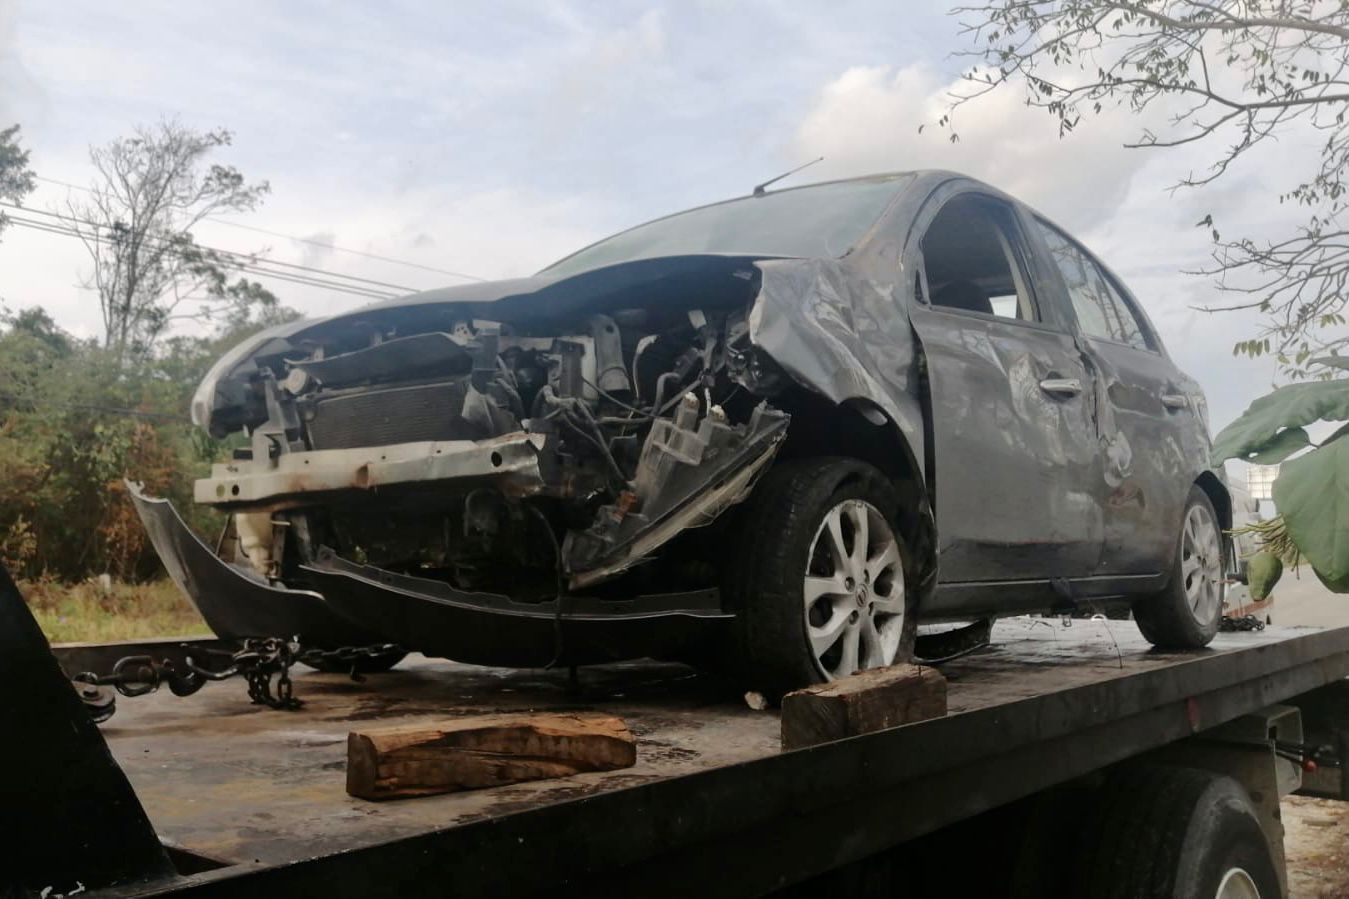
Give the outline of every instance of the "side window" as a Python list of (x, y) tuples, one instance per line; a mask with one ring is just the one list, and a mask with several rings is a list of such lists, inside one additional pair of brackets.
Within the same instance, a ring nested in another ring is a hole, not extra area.
[(1089, 336), (1113, 341), (1144, 349), (1150, 348), (1146, 333), (1128, 303), (1094, 260), (1068, 238), (1056, 229), (1037, 219), (1037, 225), (1065, 282), (1075, 313), (1083, 332)]
[(1020, 253), (1015, 240), (1016, 231), (1005, 209), (996, 203), (973, 195), (961, 195), (951, 200), (939, 211), (922, 239), (923, 262), (933, 305), (1017, 320), (1038, 321), (1039, 316), (1027, 285)]

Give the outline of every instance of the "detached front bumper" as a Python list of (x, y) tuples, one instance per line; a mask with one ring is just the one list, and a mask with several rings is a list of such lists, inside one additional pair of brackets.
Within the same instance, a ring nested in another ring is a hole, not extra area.
[(721, 610), (719, 592), (713, 589), (609, 601), (575, 595), (538, 603), (522, 603), (500, 594), (461, 591), (443, 582), (351, 563), (328, 552), (302, 570), (306, 579), (322, 592), (332, 607), (352, 620), (378, 627), (389, 641), (435, 656), (466, 663), (518, 667), (541, 667), (553, 664), (596, 664), (644, 657), (682, 659), (708, 652), (727, 636), (733, 616)]
[(250, 569), (226, 563), (190, 530), (168, 500), (146, 496), (139, 484), (127, 481), (129, 492), (150, 540), (172, 580), (194, 604), (212, 631), (222, 638), (271, 637), (299, 637), (308, 645), (323, 647), (361, 646), (385, 642), (382, 636), (353, 623), (334, 612), (317, 592), (273, 587)]
[(154, 547), (169, 574), (219, 637), (298, 636), (305, 644), (322, 647), (359, 646), (392, 642), (423, 653), (469, 663), (533, 667), (555, 664), (591, 664), (643, 657), (685, 658), (708, 650), (724, 637), (733, 616), (722, 611), (716, 589), (613, 600), (573, 597), (541, 603), (521, 603), (501, 594), (464, 592), (441, 582), (347, 562), (326, 551), (302, 575), (316, 590), (274, 587), (247, 567), (228, 564), (191, 532), (168, 500), (145, 496), (139, 485), (128, 481), (129, 492)]

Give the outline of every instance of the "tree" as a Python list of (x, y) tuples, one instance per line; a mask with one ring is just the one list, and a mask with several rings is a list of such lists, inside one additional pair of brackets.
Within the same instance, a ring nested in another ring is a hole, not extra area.
[(143, 482), (150, 493), (171, 498), (198, 532), (217, 534), (223, 520), (210, 509), (192, 503), (192, 479), (204, 475), (209, 463), (228, 453), (228, 442), (215, 441), (189, 422), (185, 413), (191, 393), (209, 366), (237, 337), (220, 325), (211, 336), (174, 336), (163, 341), (153, 355), (120, 360), (107, 348), (65, 332), (38, 307), (12, 312), (0, 308), (0, 463), (0, 560), (18, 577), (80, 579), (106, 572), (132, 580), (160, 572), (160, 565), (123, 485), (124, 476)]
[(232, 143), (232, 134), (223, 128), (200, 133), (170, 120), (151, 128), (137, 128), (132, 135), (89, 150), (98, 178), (85, 199), (67, 199), (67, 221), (84, 243), (94, 266), (88, 284), (98, 290), (107, 346), (119, 360), (149, 354), (175, 318), (209, 318), (225, 309), (234, 311), (254, 305), (275, 306), (276, 298), (255, 282), (231, 278), (238, 269), (256, 259), (198, 246), (190, 231), (209, 215), (255, 210), (270, 189), (266, 182), (248, 183), (236, 168), (207, 161), (215, 151)]
[(1195, 145), (1212, 148), (1210, 167), (1178, 181), (1177, 188), (1201, 188), (1220, 180), (1254, 149), (1299, 130), (1316, 135), (1321, 147), (1318, 161), (1305, 171), (1293, 171), (1276, 199), (1302, 207), (1306, 217), (1292, 231), (1274, 236), (1223, 238), (1210, 214), (1198, 223), (1212, 231), (1213, 263), (1204, 269), (1231, 298), (1213, 310), (1254, 309), (1266, 314), (1256, 338), (1238, 343), (1233, 351), (1254, 356), (1274, 352), (1284, 373), (1296, 379), (1310, 375), (1305, 365), (1314, 355), (1349, 347), (1345, 308), (1349, 292), (1349, 120), (1349, 3), (1311, 0), (992, 0), (954, 11), (978, 48), (968, 53), (979, 61), (965, 76), (970, 89), (958, 92), (941, 124), (951, 126), (953, 110), (1009, 83), (1023, 84), (1028, 104), (1048, 111), (1064, 134), (1080, 126), (1083, 119), (1120, 106), (1159, 122), (1152, 129), (1144, 126), (1126, 146), (1155, 149)]
[[(19, 142), (20, 126), (14, 125), (0, 131), (0, 203), (9, 203), (17, 206), (22, 204), (23, 198), (34, 189), (34, 177), (29, 165), (29, 152), (21, 148)], [(0, 208), (0, 233), (4, 230), (8, 220)]]
[[(1230, 457), (1258, 464), (1282, 464), (1271, 493), (1280, 513), (1276, 518), (1250, 527), (1263, 541), (1262, 562), (1269, 564), (1262, 587), (1267, 590), (1278, 578), (1282, 567), (1274, 563), (1277, 558), (1295, 564), (1304, 557), (1323, 584), (1335, 592), (1349, 593), (1349, 423), (1349, 380), (1343, 378), (1285, 385), (1254, 401), (1244, 414), (1215, 437), (1212, 462), (1217, 466)], [(1313, 445), (1305, 426), (1322, 421), (1340, 423), (1340, 427), (1318, 445)], [(1317, 357), (1309, 364), (1339, 370), (1349, 369), (1349, 359), (1342, 357)]]

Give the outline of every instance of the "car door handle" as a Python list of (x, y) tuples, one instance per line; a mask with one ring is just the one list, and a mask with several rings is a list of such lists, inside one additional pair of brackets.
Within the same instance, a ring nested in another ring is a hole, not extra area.
[(1071, 378), (1047, 378), (1038, 382), (1041, 390), (1049, 394), (1059, 396), (1074, 396), (1082, 393), (1083, 387), (1081, 379)]
[(1164, 393), (1160, 397), (1163, 406), (1169, 410), (1177, 410), (1185, 408), (1189, 406), (1189, 400), (1187, 396), (1183, 394)]

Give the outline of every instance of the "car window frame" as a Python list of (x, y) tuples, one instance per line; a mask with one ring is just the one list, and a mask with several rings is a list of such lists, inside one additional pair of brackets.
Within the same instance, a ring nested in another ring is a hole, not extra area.
[[(948, 181), (930, 194), (915, 220), (914, 254), (916, 258), (916, 300), (927, 310), (947, 315), (956, 315), (978, 321), (992, 322), (1060, 334), (1067, 332), (1052, 316), (1046, 316), (1045, 311), (1048, 306), (1040, 289), (1040, 278), (1034, 266), (1036, 255), (1016, 203), (1008, 198), (999, 196), (973, 185), (958, 184), (954, 189), (942, 191)], [(991, 222), (1012, 251), (1014, 269), (1013, 280), (1025, 288), (1028, 301), (1037, 318), (1021, 319), (931, 303), (931, 290), (926, 271), (926, 260), (922, 244), (932, 224), (949, 203), (964, 197), (974, 197), (980, 202), (994, 206), (1002, 215), (1002, 221), (995, 214)]]
[(1166, 356), (1161, 343), (1150, 321), (1142, 312), (1137, 300), (1114, 273), (1092, 252), (1065, 230), (1039, 214), (1032, 214), (1031, 219), (1035, 227), (1048, 229), (1059, 236), (1084, 256), (1111, 289), (1115, 297), (1120, 300), (1131, 317), (1144, 341), (1144, 347), (1133, 343), (1088, 333), (1083, 326), (1066, 279), (1053, 256), (1044, 234), (1036, 235), (1045, 253), (1051, 270), (1063, 291), (1067, 309), (1080, 336), (1084, 339), (1100, 342), (1162, 357)]

